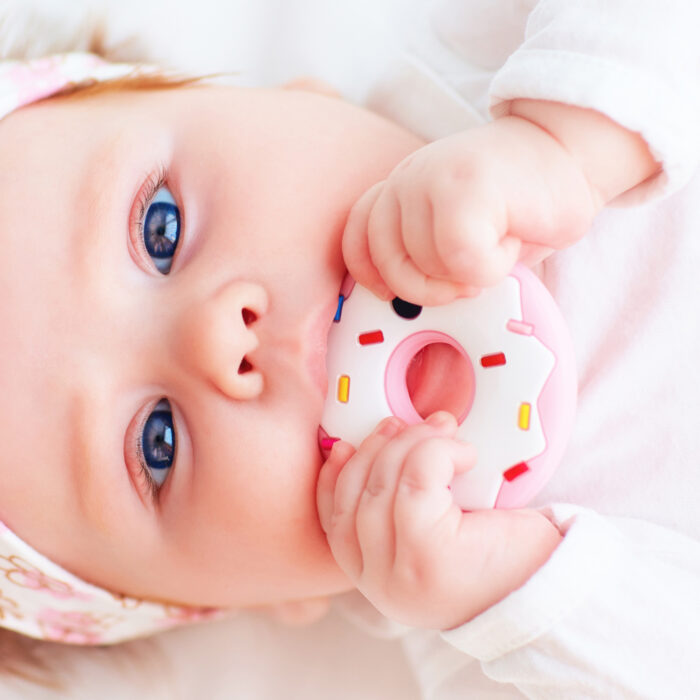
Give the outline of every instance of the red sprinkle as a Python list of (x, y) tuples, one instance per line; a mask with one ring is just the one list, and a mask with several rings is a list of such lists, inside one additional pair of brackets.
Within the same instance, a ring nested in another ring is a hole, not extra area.
[(375, 330), (377, 331), (368, 332), (360, 334), (358, 338), (360, 345), (365, 345), (381, 343), (385, 340), (381, 330)]
[(320, 442), (323, 449), (331, 449), (333, 444), (341, 438), (333, 437), (329, 437), (327, 438), (322, 438)]
[(501, 352), (489, 355), (483, 356), (480, 361), (482, 366), (486, 368), (489, 367), (505, 365), (506, 363), (506, 359), (505, 354)]
[(503, 476), (506, 481), (510, 482), (512, 481), (526, 472), (529, 471), (529, 467), (524, 461), (515, 465), (504, 472)]

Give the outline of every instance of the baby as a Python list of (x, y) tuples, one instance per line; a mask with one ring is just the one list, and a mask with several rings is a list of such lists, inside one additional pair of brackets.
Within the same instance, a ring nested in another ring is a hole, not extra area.
[[(2, 445), (0, 519), (33, 548), (82, 579), (119, 596), (226, 609), (315, 599), (356, 588), (385, 616), (412, 627), (443, 631), (442, 638), (482, 665), (463, 672), (529, 691), (536, 675), (548, 690), (566, 687), (554, 664), (538, 665), (536, 639), (582, 689), (599, 676), (601, 691), (637, 688), (623, 664), (607, 676), (591, 661), (585, 636), (546, 637), (571, 608), (589, 617), (583, 602), (599, 584), (578, 579), (561, 591), (559, 572), (596, 550), (606, 565), (625, 550), (624, 538), (604, 521), (550, 508), (461, 513), (445, 489), (455, 472), (469, 469), (476, 457), (471, 447), (453, 439), (457, 422), (443, 411), (410, 428), (389, 417), (355, 450), (337, 442), (324, 466), (315, 441), (325, 394), (324, 343), (346, 270), (383, 299), (395, 295), (423, 305), (442, 304), (500, 282), (518, 260), (533, 265), (584, 237), (605, 204), (655, 186), (670, 174), (642, 135), (595, 110), (545, 99), (515, 98), (504, 101), (494, 121), (428, 143), (397, 124), (314, 89), (253, 90), (201, 84), (173, 89), (137, 89), (127, 81), (30, 104), (0, 121), (0, 151), (5, 159), (0, 190), (0, 280), (8, 302), (0, 310), (3, 339), (0, 361)], [(682, 577), (689, 586), (698, 567), (697, 546), (648, 528), (629, 548), (661, 549), (657, 592)], [(565, 279), (549, 280), (566, 306)], [(679, 587), (676, 606), (695, 604)], [(681, 690), (697, 688), (697, 680), (684, 678)], [(543, 589), (561, 597), (543, 603)], [(622, 607), (619, 627), (631, 622)], [(631, 572), (646, 572), (635, 559)]]
[[(325, 391), (324, 345), (345, 268), (343, 258), (358, 281), (384, 295), (389, 289), (418, 304), (444, 303), (466, 290), (500, 281), (519, 257), (543, 246), (562, 247), (581, 236), (603, 203), (649, 176), (657, 168), (642, 140), (597, 114), (551, 102), (515, 101), (508, 117), (427, 146), (401, 128), (338, 99), (300, 91), (264, 91), (205, 86), (160, 92), (125, 91), (39, 102), (8, 115), (0, 131), (0, 149), (7, 163), (1, 191), (2, 279), (14, 302), (3, 306), (2, 386), (13, 400), (2, 405), (4, 521), (53, 560), (90, 582), (132, 596), (201, 605), (235, 607), (338, 592), (360, 582), (342, 547), (350, 544), (344, 503), (366, 480), (365, 470), (392, 431), (401, 453), (389, 461), (400, 467), (408, 444), (453, 433), (455, 422), (406, 429), (389, 420), (346, 467), (335, 497), (341, 511), (330, 528), (334, 473), (348, 457), (343, 445), (337, 446), (321, 481), (321, 515), (335, 553), (332, 557), (317, 516), (315, 494), (321, 459), (315, 438)], [(486, 514), (490, 541), (513, 544), (521, 554), (505, 551), (508, 567), (482, 542), (495, 571), (480, 572), (482, 594), (446, 599), (442, 589), (431, 591), (448, 609), (444, 617), (428, 618), (436, 604), (419, 589), (401, 619), (440, 629), (457, 626), (525, 580), (548, 556), (560, 536), (545, 516), (504, 511)], [(466, 544), (437, 540), (421, 525), (427, 548), (455, 563), (437, 562), (435, 570), (464, 590), (455, 570)], [(446, 448), (468, 469), (471, 449), (441, 439), (424, 445), (417, 464), (436, 476)], [(609, 143), (603, 159), (583, 157), (601, 138)], [(30, 444), (32, 464), (48, 465), (40, 480), (24, 464)], [(172, 212), (167, 232), (158, 232), (161, 211)], [(436, 483), (429, 491), (443, 503), (447, 491)], [(385, 590), (395, 603), (402, 591)]]

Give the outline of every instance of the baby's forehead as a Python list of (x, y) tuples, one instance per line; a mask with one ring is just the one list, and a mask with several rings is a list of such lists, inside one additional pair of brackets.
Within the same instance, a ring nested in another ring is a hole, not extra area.
[(33, 396), (27, 412), (42, 413), (50, 400), (51, 389), (60, 372), (70, 373), (70, 332), (85, 311), (85, 299), (76, 293), (78, 280), (87, 269), (81, 263), (78, 236), (99, 212), (100, 198), (90, 185), (91, 175), (107, 165), (101, 158), (99, 120), (90, 120), (87, 106), (58, 99), (43, 101), (20, 109), (0, 121), (0, 151), (9, 167), (0, 170), (0, 286), (2, 296), (0, 319), (4, 337), (0, 351), (0, 383), (7, 391), (10, 384), (24, 396)]

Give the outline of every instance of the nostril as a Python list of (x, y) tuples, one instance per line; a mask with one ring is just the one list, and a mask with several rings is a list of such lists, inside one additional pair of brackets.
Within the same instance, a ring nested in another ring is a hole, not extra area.
[(254, 312), (247, 308), (242, 308), (242, 317), (245, 325), (247, 326), (257, 320), (257, 316)]
[(239, 366), (238, 370), (238, 374), (243, 374), (248, 372), (252, 370), (252, 366), (250, 362), (244, 357)]

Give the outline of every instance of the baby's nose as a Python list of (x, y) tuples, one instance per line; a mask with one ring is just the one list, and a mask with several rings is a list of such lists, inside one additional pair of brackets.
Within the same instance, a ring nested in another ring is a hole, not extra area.
[(224, 394), (235, 399), (249, 399), (257, 397), (263, 390), (263, 375), (249, 355), (259, 345), (255, 325), (267, 310), (268, 298), (265, 289), (260, 285), (245, 281), (235, 280), (221, 286), (202, 301), (191, 305), (182, 311), (178, 336), (174, 339), (176, 350), (189, 371), (201, 374), (203, 379), (210, 381)]

